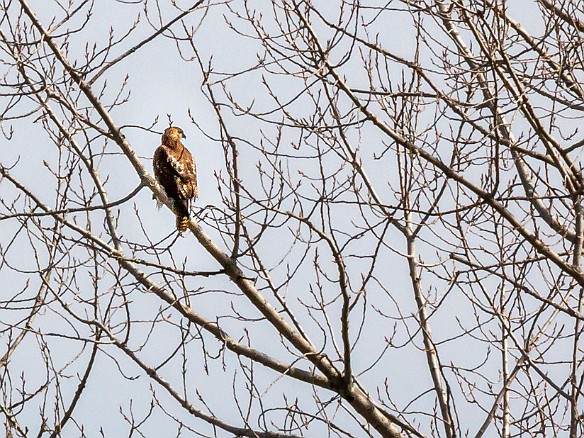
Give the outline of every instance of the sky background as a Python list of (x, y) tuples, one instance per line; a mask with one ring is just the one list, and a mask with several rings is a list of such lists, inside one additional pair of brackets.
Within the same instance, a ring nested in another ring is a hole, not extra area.
[[(197, 160), (200, 195), (194, 211), (203, 216), (205, 231), (227, 251), (229, 246), (223, 233), (213, 228), (211, 218), (229, 216), (222, 202), (218, 177), (227, 173), (217, 116), (205, 95), (201, 70), (185, 40), (178, 45), (170, 36), (183, 36), (182, 25), (197, 28), (192, 41), (204, 63), (211, 63), (215, 82), (226, 72), (244, 71), (257, 64), (263, 50), (259, 42), (240, 35), (252, 29), (235, 15), (243, 11), (242, 2), (217, 3), (198, 10), (111, 69), (92, 86), (95, 91), (106, 85), (102, 101), (112, 100), (124, 82), (129, 101), (109, 113), (150, 172), (152, 155), (170, 119), (187, 133), (185, 143)], [(197, 328), (183, 329), (184, 322), (152, 295), (133, 287), (130, 278), (120, 279), (131, 294), (132, 329), (131, 346), (139, 349), (140, 357), (153, 366), (182, 345), (185, 332), (189, 338), (182, 362), (180, 354), (162, 368), (162, 375), (179, 388), (186, 388), (192, 403), (203, 410), (198, 394), (220, 419), (241, 426), (240, 413), (231, 394), (246, 394), (248, 383), (241, 369), (252, 365), (223, 350), (212, 340), (201, 341)], [(383, 385), (385, 377), (394, 402), (401, 408), (432, 385), (420, 339), (410, 343), (409, 325), (380, 317), (376, 310), (395, 315), (399, 312), (410, 318), (416, 308), (408, 278), (403, 237), (391, 228), (386, 238), (392, 245), (379, 256), (391, 297), (372, 286), (365, 316), (373, 322), (362, 326), (354, 355), (354, 369), (366, 390)], [(113, 347), (105, 346), (98, 356), (87, 389), (75, 412), (75, 420), (83, 426), (86, 436), (126, 436), (129, 424), (122, 418), (134, 412), (138, 419), (147, 416), (155, 393), (165, 406), (197, 431), (213, 436), (213, 428), (181, 411), (176, 403)], [(96, 1), (89, 20), (81, 13), (52, 35), (59, 35), (66, 29), (77, 29), (63, 47), (70, 61), (81, 65), (86, 47), (106, 45), (111, 27), (119, 38), (138, 21), (130, 36), (112, 50), (111, 60), (152, 33), (157, 28), (178, 13), (174, 6), (147, 1), (147, 11), (137, 2)], [(12, 377), (24, 373), (28, 389), (41, 385), (46, 377), (38, 372), (48, 350), (56, 368), (66, 367), (59, 384), (66, 401), (70, 398), (88, 358), (90, 344), (59, 337), (63, 334), (91, 337), (87, 326), (79, 333), (63, 313), (48, 309), (34, 321), (50, 341), (43, 347), (37, 337), (28, 336), (12, 360)], [(187, 277), (185, 287), (192, 293), (191, 304), (211, 321), (218, 318), (224, 328), (242, 342), (260, 346), (264, 352), (289, 361), (293, 358), (281, 345), (279, 335), (259, 318), (259, 313), (225, 278)], [(173, 240), (174, 216), (167, 208), (158, 210), (149, 189), (142, 189), (138, 195), (118, 209), (119, 235), (128, 242), (126, 249), (151, 241), (173, 249), (162, 254), (161, 261), (196, 271), (213, 271), (219, 267), (190, 235)], [(0, 142), (0, 164), (7, 167), (17, 162), (11, 173), (48, 205), (55, 207), (56, 180), (49, 169), (59, 167), (59, 150), (47, 136), (42, 119), (30, 116), (1, 122), (4, 132), (14, 130), (10, 139)], [(445, 298), (439, 314), (432, 318), (432, 328), (445, 358), (456, 358), (458, 366), (471, 368), (489, 362), (482, 370), (497, 382), (499, 361), (479, 342), (445, 342), (475, 324), (485, 315), (477, 317), (461, 291), (448, 295), (426, 276), (429, 295)], [(42, 239), (32, 242), (15, 220), (0, 222), (0, 240), (4, 256), (0, 281), (14, 296), (19, 289), (34, 297), (42, 281), (28, 271), (46, 263), (47, 253), (34, 254)], [(283, 119), (277, 111), (267, 117), (276, 123), (266, 123), (225, 105), (221, 110), (240, 148), (239, 162), (242, 180), (259, 195), (262, 191), (257, 162), (263, 158), (257, 147), (278, 135), (276, 124)], [(243, 105), (251, 105), (256, 112), (273, 110), (277, 106), (264, 83), (276, 90), (281, 101), (293, 98), (304, 86), (303, 79), (257, 70), (212, 86), (224, 103), (226, 89)], [(414, 56), (416, 35), (409, 12), (401, 5), (391, 3), (380, 19), (372, 1), (364, 16), (377, 19), (369, 30), (389, 51), (409, 59)], [(115, 144), (98, 139), (87, 139), (79, 132), (77, 140), (94, 148), (105, 147), (98, 169), (106, 182), (110, 202), (124, 197), (137, 187), (140, 179)], [(388, 187), (398, 179), (385, 159), (376, 159), (385, 139), (362, 123), (349, 133), (367, 166), (370, 177), (388, 204), (393, 201)], [(311, 390), (255, 364), (254, 382), (267, 406), (289, 406), (297, 400), (301, 406), (316, 409)], [(256, 249), (271, 263), (275, 278), (303, 258), (303, 250), (294, 244), (294, 230), (268, 230)], [(309, 143), (296, 130), (284, 128), (281, 147), (304, 157), (288, 162), (291, 179), (302, 183), (303, 194), (312, 195), (308, 178), (321, 172)], [(303, 324), (315, 344), (333, 351), (330, 338), (324, 335), (301, 304), (313, 302), (308, 290), (315, 284), (314, 272), (308, 271), (284, 290), (290, 306), (304, 316)], [(82, 261), (83, 268), (69, 274), (70, 288), (62, 295), (82, 313), (88, 311), (82, 300), (92, 295), (91, 253), (71, 243), (70, 261)], [(542, 23), (532, 1), (510, 1), (508, 12), (536, 35)], [(143, 429), (150, 436), (177, 434), (176, 425), (157, 407)], [(354, 87), (368, 87), (362, 67), (362, 53), (356, 50), (341, 70)], [(39, 430), (39, 408), (54, 403), (54, 389), (36, 403), (28, 405), (21, 419), (32, 431)], [(30, 2), (45, 27), (62, 19), (64, 13), (55, 2)], [(364, 225), (360, 210), (340, 205), (332, 213), (339, 228)], [(457, 404), (461, 423), (473, 433), (485, 414), (474, 405)], [(356, 423), (340, 408), (332, 409), (334, 420), (357, 436), (364, 436)], [(96, 292), (107, 296), (119, 287), (109, 266)], [(302, 97), (288, 108), (299, 118), (313, 116), (309, 99)], [(367, 262), (356, 258), (349, 261), (354, 285), (366, 269)], [(8, 204), (19, 197), (12, 185), (0, 181), (0, 197)], [(329, 174), (348, 172), (333, 155), (323, 158)], [(425, 395), (412, 403), (411, 411), (433, 409), (434, 397)], [(37, 106), (26, 98), (7, 114), (13, 117)], [(394, 334), (396, 345), (372, 371), (368, 371)], [(0, 30), (19, 17), (19, 6), (10, 6)], [(373, 243), (368, 238), (349, 244), (349, 252), (358, 253)], [(333, 18), (337, 12), (337, 3), (314, 2)], [(256, 11), (270, 18), (271, 2), (254, 2)], [(0, 318), (5, 324), (27, 313), (4, 310)], [(331, 326), (337, 327), (340, 302), (331, 303)], [(438, 262), (442, 256), (430, 251), (423, 254), (426, 263)], [(332, 62), (345, 53), (348, 46), (341, 44), (331, 55)], [(335, 272), (328, 253), (322, 271), (331, 274)], [(202, 353), (204, 348), (220, 359), (206, 363)], [(280, 421), (284, 413), (276, 409), (265, 417)], [(325, 436), (317, 424), (305, 436)], [(120, 310), (112, 316), (112, 322), (123, 322), (126, 315)], [(391, 79), (398, 84), (402, 71), (394, 67)], [(92, 216), (93, 227), (102, 227), (99, 212)], [(421, 114), (420, 124), (429, 123), (434, 114)], [(8, 78), (15, 78), (15, 68), (3, 67)], [(430, 35), (436, 24), (427, 19), (425, 29)], [(63, 436), (77, 436), (79, 431), (72, 427)], [(420, 58), (429, 61), (434, 55), (421, 51)], [(195, 2), (179, 1), (178, 8), (185, 8)], [(168, 279), (150, 270), (157, 282)], [(155, 256), (136, 247), (141, 257)], [(274, 23), (266, 17), (265, 26), (274, 28)], [(354, 328), (360, 325), (361, 317), (356, 315)], [(328, 31), (318, 29), (324, 41)], [(81, 112), (88, 101), (80, 99)], [(87, 181), (87, 175), (81, 175), (77, 181)], [(179, 292), (183, 285), (172, 283)], [(186, 379), (179, 379), (184, 367)], [(260, 411), (255, 402), (251, 411)]]

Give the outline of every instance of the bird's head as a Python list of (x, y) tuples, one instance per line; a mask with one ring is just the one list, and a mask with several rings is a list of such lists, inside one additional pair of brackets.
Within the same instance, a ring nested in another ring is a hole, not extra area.
[(162, 137), (162, 143), (168, 146), (174, 145), (180, 143), (183, 138), (186, 138), (186, 136), (181, 128), (173, 126), (166, 128)]

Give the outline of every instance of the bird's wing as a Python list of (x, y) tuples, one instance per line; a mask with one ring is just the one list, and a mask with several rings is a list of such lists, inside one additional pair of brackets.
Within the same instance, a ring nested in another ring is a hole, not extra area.
[(177, 183), (180, 193), (185, 199), (196, 198), (198, 193), (197, 187), (196, 168), (196, 164), (191, 154), (184, 146), (181, 151), (168, 154), (168, 161), (177, 174)]

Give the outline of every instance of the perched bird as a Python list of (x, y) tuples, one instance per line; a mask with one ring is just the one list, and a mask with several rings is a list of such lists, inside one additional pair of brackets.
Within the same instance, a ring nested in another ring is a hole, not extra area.
[(162, 136), (162, 144), (156, 149), (153, 161), (154, 173), (157, 181), (164, 189), (167, 195), (172, 202), (176, 216), (176, 226), (179, 233), (188, 229), (190, 201), (196, 199), (198, 195), (196, 172), (196, 164), (190, 152), (181, 142), (182, 138), (186, 138), (182, 129), (172, 126), (165, 130)]

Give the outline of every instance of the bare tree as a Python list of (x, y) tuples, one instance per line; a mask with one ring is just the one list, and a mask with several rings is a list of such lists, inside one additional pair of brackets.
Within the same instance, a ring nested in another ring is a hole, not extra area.
[[(261, 437), (320, 436), (580, 436), (584, 433), (583, 350), (584, 275), (581, 262), (584, 236), (581, 120), (584, 114), (584, 14), (577, 0), (533, 0), (521, 5), (499, 1), (313, 2), (309, 1), (229, 2), (135, 0), (30, 2), (3, 0), (0, 27), (2, 70), (0, 89), (4, 142), (0, 159), (1, 399), (6, 436), (238, 436)], [(150, 159), (168, 122), (180, 125), (198, 162), (200, 195), (187, 233), (174, 232), (171, 203), (152, 176)]]

